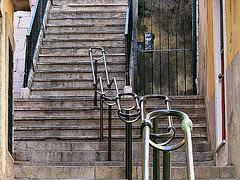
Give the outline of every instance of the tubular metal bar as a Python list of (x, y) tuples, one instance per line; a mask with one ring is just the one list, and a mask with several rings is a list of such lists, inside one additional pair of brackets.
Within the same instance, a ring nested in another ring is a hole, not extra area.
[[(89, 55), (91, 60), (91, 64), (93, 77), (94, 84), (93, 82), (95, 92), (94, 97), (94, 106), (97, 106), (97, 94), (100, 94), (100, 141), (103, 141), (103, 103), (107, 104), (109, 108), (108, 109), (108, 115), (109, 113), (108, 122), (108, 159), (110, 162), (111, 158), (111, 116), (112, 106), (116, 104), (116, 97), (112, 98), (111, 97), (107, 97), (107, 94), (111, 89), (112, 84), (114, 83), (116, 91), (116, 94), (118, 94), (118, 90), (117, 83), (115, 77), (110, 83), (109, 79), (107, 67), (105, 54), (105, 50), (103, 48), (97, 47), (93, 47), (89, 49)], [(100, 76), (98, 79), (97, 72), (97, 64), (99, 60), (103, 60), (106, 76), (107, 85), (107, 89), (105, 92), (104, 89), (102, 79)], [(101, 57), (97, 57), (98, 55), (93, 56), (93, 50), (99, 51), (101, 53)], [(97, 90), (98, 84), (99, 82), (100, 86), (100, 91)]]
[(171, 180), (171, 151), (163, 151), (163, 180)]
[(108, 110), (108, 161), (111, 161), (111, 121), (112, 107), (111, 105), (107, 106), (109, 107)]
[(103, 97), (101, 94), (100, 99), (100, 141), (103, 141)]
[[(153, 133), (150, 133), (150, 137), (155, 139), (153, 140), (156, 144), (158, 142), (156, 138), (165, 137), (170, 137), (166, 142), (162, 143), (161, 144), (161, 145), (165, 145), (169, 143), (173, 138), (175, 134), (175, 129), (173, 126), (173, 124), (171, 116), (168, 116), (168, 121), (169, 125), (168, 130), (170, 132), (162, 134), (158, 134), (158, 120), (156, 119), (153, 120)], [(165, 100), (165, 102), (167, 110), (169, 110), (171, 109), (170, 100), (168, 97), (168, 96), (156, 94), (149, 94), (151, 95), (146, 95), (141, 98), (141, 111), (143, 112), (142, 117), (145, 117), (146, 112), (145, 108), (145, 104), (147, 100), (153, 99), (157, 99), (156, 98), (161, 100), (161, 99)], [(154, 148), (153, 151), (153, 178), (156, 180), (160, 180), (160, 166), (161, 168), (160, 161), (160, 153), (158, 149)]]
[[(143, 121), (142, 126), (142, 130), (144, 130), (147, 126), (147, 124), (150, 124), (152, 119), (153, 120), (158, 117), (170, 116), (174, 116), (182, 118), (182, 130), (183, 130), (185, 134), (185, 138), (180, 142), (174, 145), (164, 146), (160, 144), (155, 143), (149, 139), (148, 142), (151, 146), (158, 149), (162, 151), (169, 151), (175, 150), (179, 148), (184, 145), (184, 144), (186, 140), (186, 146), (187, 166), (187, 176), (189, 180), (194, 180), (195, 178), (194, 173), (193, 160), (192, 147), (191, 134), (192, 126), (192, 122), (186, 114), (182, 112), (173, 110), (157, 110), (149, 113), (145, 116), (145, 120), (142, 116)], [(145, 133), (145, 135), (143, 138), (143, 142), (145, 143), (147, 137)], [(143, 166), (143, 173), (146, 172), (144, 168), (147, 168)], [(142, 153), (148, 155), (150, 154), (148, 152), (148, 154), (144, 152)], [(147, 176), (143, 174), (142, 177), (143, 177)], [(146, 157), (147, 160), (150, 157)], [(142, 150), (145, 151), (145, 149)], [(144, 162), (143, 165), (145, 164)]]
[[(126, 165), (125, 164), (126, 168), (126, 173), (125, 178), (129, 180), (133, 179), (132, 178), (132, 123), (126, 123), (126, 163), (125, 161)], [(126, 121), (130, 120), (129, 119), (129, 117), (126, 117)], [(126, 113), (129, 114), (128, 110)]]
[[(136, 122), (139, 118), (140, 116), (140, 108), (138, 102), (138, 98), (136, 94), (134, 93), (120, 93), (118, 94), (116, 99), (118, 107), (118, 115), (121, 120), (126, 123), (126, 162), (125, 166), (126, 171), (125, 178), (129, 180), (132, 180), (132, 123)], [(129, 108), (123, 108), (121, 105), (120, 100), (122, 96), (132, 96), (134, 99), (136, 103), (135, 105)], [(136, 107), (136, 113), (130, 114), (130, 111), (135, 109)], [(126, 113), (122, 112), (125, 111), (126, 111)], [(125, 116), (125, 120), (124, 118)], [(132, 119), (133, 117), (133, 121)]]

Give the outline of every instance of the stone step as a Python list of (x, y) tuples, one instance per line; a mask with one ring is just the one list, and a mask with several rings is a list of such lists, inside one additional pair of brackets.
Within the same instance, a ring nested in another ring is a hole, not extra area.
[[(41, 78), (45, 79), (50, 78), (60, 78), (58, 77), (67, 78), (92, 78), (92, 71), (90, 70), (86, 71), (76, 70), (75, 71), (71, 70), (67, 71), (67, 70), (62, 71), (58, 70), (36, 70), (35, 73), (34, 78), (40, 79)], [(119, 76), (121, 78), (125, 77), (125, 70), (117, 71), (108, 70), (109, 77), (110, 79), (116, 77), (116, 80)], [(98, 71), (98, 75), (102, 77), (105, 77), (105, 71)]]
[[(16, 115), (14, 120), (16, 125), (21, 126), (27, 125), (30, 126), (41, 126), (39, 125), (46, 126), (66, 126), (71, 124), (73, 126), (80, 126), (95, 125), (99, 125), (100, 121), (100, 112), (94, 116), (87, 116), (83, 117), (77, 116), (66, 116), (62, 117), (50, 116), (31, 116), (17, 117)], [(197, 115), (193, 115), (189, 114), (189, 116), (192, 121), (194, 126), (198, 124), (205, 124), (205, 117), (202, 117)], [(124, 122), (121, 121), (117, 115), (112, 115), (112, 125), (124, 125)], [(104, 113), (103, 120), (103, 124), (106, 125), (108, 124), (108, 115)], [(181, 121), (179, 118), (173, 118), (173, 121), (174, 125), (179, 124), (181, 124), (182, 119)], [(163, 118), (158, 121), (159, 123), (160, 124), (165, 123), (165, 125), (167, 121), (166, 118)], [(140, 120), (136, 122), (134, 123), (140, 125)]]
[[(33, 116), (37, 113), (39, 116), (43, 116), (48, 115), (48, 116), (53, 115), (51, 116), (57, 115), (58, 117), (63, 116), (71, 116), (75, 115), (82, 116), (92, 116), (99, 112), (99, 107), (92, 106), (64, 107), (54, 107), (47, 106), (43, 107), (15, 107), (15, 116), (18, 117), (26, 115), (27, 112), (27, 116)], [(196, 106), (195, 108), (191, 105), (187, 105), (185, 106), (172, 106), (172, 109), (178, 110), (186, 113), (187, 114), (197, 114), (202, 116), (204, 113), (204, 108)], [(156, 106), (152, 107), (146, 107), (146, 112), (150, 112), (157, 109), (166, 109), (166, 107), (164, 106)], [(115, 115), (117, 114), (117, 108), (115, 105), (112, 110), (112, 114)], [(104, 106), (104, 114), (106, 113), (107, 115), (108, 111), (108, 107)]]
[[(63, 166), (29, 166), (15, 165), (15, 177), (18, 179), (27, 179), (25, 178), (32, 179), (69, 179), (125, 179), (125, 166), (86, 166), (88, 167), (80, 166), (67, 166), (69, 167)], [(195, 166), (195, 179), (204, 179), (208, 180), (213, 179), (235, 179), (234, 172), (234, 166), (215, 167), (217, 166)], [(171, 179), (180, 180), (187, 179), (186, 167), (171, 167)], [(133, 179), (141, 179), (142, 168), (139, 166), (133, 166), (132, 170), (133, 174)], [(150, 166), (150, 178), (152, 178), (152, 169)], [(162, 173), (162, 169), (159, 171)]]
[[(93, 78), (84, 78), (86, 79), (80, 78), (50, 78), (46, 79), (34, 79), (33, 82), (33, 86), (36, 87), (42, 87), (40, 86), (47, 87), (91, 87), (93, 84)], [(119, 87), (124, 87), (125, 83), (125, 81), (122, 77), (121, 80), (119, 78), (117, 81)]]
[[(33, 137), (36, 136), (58, 136), (56, 135), (63, 136), (97, 136), (99, 133), (99, 129), (100, 129), (99, 125), (90, 125), (74, 126), (70, 124), (67, 126), (59, 125), (61, 126), (55, 126), (51, 125), (49, 126), (38, 124), (36, 126), (32, 126), (26, 125), (20, 126), (16, 124), (14, 128), (15, 135), (18, 137), (22, 137), (29, 136)], [(112, 125), (112, 135), (124, 135), (125, 133), (126, 126), (124, 125)], [(198, 134), (206, 134), (206, 125), (204, 124), (194, 124), (193, 126), (194, 130), (192, 132), (193, 135)], [(132, 134), (135, 135), (139, 135), (140, 133), (140, 125), (135, 125), (135, 123), (132, 127)], [(168, 125), (169, 124), (163, 124), (159, 125), (159, 133), (167, 133)], [(181, 127), (181, 125), (175, 124), (174, 123), (174, 127), (176, 128), (176, 134), (180, 134), (179, 135), (184, 133)], [(108, 136), (108, 126), (104, 124), (103, 129), (103, 133)]]
[[(96, 151), (94, 150), (103, 151), (107, 151), (108, 146), (108, 142), (102, 141), (104, 142), (96, 142), (98, 141), (92, 142), (77, 142), (57, 141), (16, 141), (14, 146), (16, 151), (68, 151)], [(202, 142), (197, 142), (193, 144), (193, 152), (207, 152), (211, 151), (211, 146), (209, 142), (208, 141), (204, 141)], [(111, 147), (113, 151), (124, 151), (126, 150), (126, 146), (125, 142), (120, 142), (113, 141)], [(142, 149), (142, 142), (133, 142), (133, 146), (132, 147), (133, 151), (141, 151)], [(173, 151), (176, 152), (185, 152), (185, 148), (183, 147)], [(151, 153), (153, 148), (150, 148)]]
[(106, 10), (103, 9), (99, 10), (51, 10), (49, 15), (50, 19), (52, 17), (80, 17), (78, 16), (85, 17), (101, 17), (116, 18), (122, 18), (126, 17), (126, 10), (110, 10), (112, 9)]
[[(50, 54), (55, 55), (68, 54), (72, 55), (77, 54), (84, 54), (88, 55), (89, 53), (89, 48), (93, 47), (91, 46), (86, 45), (86, 46), (79, 45), (77, 46), (42, 46), (41, 49), (41, 53), (44, 54)], [(125, 51), (125, 45), (117, 45), (113, 46), (109, 45), (105, 45), (100, 47), (104, 48), (107, 53), (124, 53)]]
[(53, 0), (53, 4), (56, 5), (72, 4), (98, 4), (102, 5), (105, 4), (127, 4), (128, 1), (126, 0), (83, 0), (85, 1), (79, 0)]
[[(92, 105), (94, 100), (94, 96), (76, 96), (72, 97), (68, 96), (56, 97), (52, 96), (43, 97), (45, 96), (38, 96), (40, 97), (32, 98), (15, 98), (14, 101), (16, 106), (33, 106), (33, 103), (35, 107), (42, 106), (46, 107), (49, 102), (51, 107), (62, 107), (83, 106)], [(199, 97), (198, 101), (196, 97), (192, 104), (191, 102), (190, 104), (188, 100), (184, 100), (179, 96), (180, 101), (179, 99), (174, 96), (170, 96), (172, 106), (179, 105), (177, 106), (192, 105), (200, 105), (204, 108), (204, 104), (202, 102), (201, 97)], [(156, 105), (164, 105), (164, 101), (158, 101), (153, 99), (149, 101), (146, 102), (150, 104), (146, 104), (147, 106)], [(125, 101), (120, 102), (124, 104), (129, 104), (129, 101), (133, 101), (130, 99), (125, 99)], [(118, 80), (120, 81), (124, 79), (119, 77)], [(98, 100), (99, 102), (99, 98), (98, 96)], [(141, 96), (138, 97), (141, 98)]]
[(99, 31), (110, 31), (108, 32), (117, 31), (124, 31), (125, 27), (125, 23), (111, 24), (100, 24), (86, 23), (82, 24), (78, 23), (80, 24), (47, 24), (46, 29), (47, 27), (47, 31), (82, 31), (92, 31), (90, 32)]
[(105, 45), (112, 46), (125, 45), (125, 43), (124, 38), (50, 38), (46, 39), (46, 37), (43, 41), (43, 45), (46, 46), (76, 46), (78, 45), (85, 46), (100, 47)]
[(121, 24), (125, 23), (126, 19), (125, 17), (111, 18), (113, 17), (95, 17), (89, 16), (91, 17), (73, 16), (75, 17), (52, 17), (48, 18), (48, 24), (54, 25), (59, 24), (63, 24), (61, 25), (68, 24), (83, 24), (87, 23), (102, 24), (112, 24), (117, 23)]
[[(61, 54), (57, 55), (51, 54), (40, 54), (39, 57), (39, 62), (69, 62), (86, 61), (90, 61), (89, 53), (85, 53), (83, 54)], [(106, 54), (106, 61), (109, 63), (117, 61), (125, 61), (125, 53), (119, 53), (117, 54)]]
[[(16, 136), (14, 137), (14, 141), (41, 141), (52, 140), (71, 141), (95, 141), (100, 139), (100, 135), (92, 136), (66, 136), (53, 135), (49, 136), (37, 136), (33, 137), (27, 136), (18, 137)], [(192, 134), (192, 141), (193, 143), (207, 141), (207, 134), (203, 133), (205, 134)], [(112, 135), (112, 141), (124, 141), (125, 139), (125, 135)], [(184, 135), (182, 134), (177, 134), (173, 140), (172, 143), (177, 143), (184, 138)], [(132, 135), (133, 141), (138, 142), (142, 140), (141, 135)], [(103, 138), (104, 138), (105, 141), (107, 141), (108, 136), (104, 134)]]
[[(33, 150), (35, 151), (15, 151), (14, 155), (14, 159), (17, 161), (23, 161), (37, 163), (42, 163), (46, 162), (50, 163), (65, 162), (91, 162), (108, 161), (108, 154), (107, 150), (101, 151), (97, 150), (91, 151), (88, 150), (84, 151), (83, 150), (79, 151), (53, 151), (55, 152), (45, 150), (43, 151)], [(213, 159), (213, 153), (211, 152), (193, 152), (194, 163), (195, 162), (201, 162), (212, 161)], [(171, 153), (171, 159), (172, 163), (179, 162), (185, 162), (186, 160), (186, 156), (184, 151), (174, 151), (172, 152)], [(125, 150), (121, 151), (117, 150), (118, 151), (111, 151), (111, 161), (125, 162)], [(142, 152), (141, 150), (139, 151), (132, 151), (132, 161), (135, 162), (142, 162)], [(150, 153), (150, 161), (151, 163), (153, 158), (153, 154), (151, 151)]]
[(117, 30), (113, 31), (48, 31), (45, 33), (45, 37), (48, 38), (80, 38), (78, 37), (85, 38), (90, 38), (88, 37), (97, 38), (122, 38), (124, 35), (124, 30)]
[(73, 10), (90, 11), (104, 11), (102, 10), (108, 11), (110, 10), (115, 11), (119, 10), (124, 11), (126, 12), (127, 8), (127, 4), (125, 3), (119, 4), (121, 3), (115, 4), (117, 3), (112, 4), (108, 3), (100, 4), (94, 4), (76, 3), (71, 3), (67, 4), (59, 5), (54, 6), (53, 4), (52, 9), (53, 10), (55, 11), (60, 10)]
[[(69, 61), (63, 62), (64, 61), (60, 62), (38, 62), (37, 67), (37, 69), (42, 70), (90, 70), (92, 69), (90, 59), (89, 57), (89, 61), (85, 61), (67, 62)], [(107, 64), (107, 69), (109, 70), (116, 71), (120, 69), (125, 69), (125, 61), (117, 61), (115, 62), (106, 62)], [(100, 71), (104, 71), (105, 69), (104, 63), (101, 61), (97, 63), (97, 69)]]
[[(45, 95), (54, 96), (52, 95), (59, 96), (79, 96), (77, 95), (86, 96), (93, 95), (95, 91), (94, 88), (95, 87), (78, 87), (80, 86), (72, 87), (38, 87), (36, 86), (31, 88), (31, 95), (42, 95), (47, 96)], [(111, 91), (110, 90), (109, 95), (113, 95), (116, 96), (116, 92), (113, 87), (113, 91)], [(121, 92), (123, 92), (123, 88), (119, 87), (118, 86), (118, 90)], [(104, 88), (104, 91), (108, 90), (106, 89), (108, 88)], [(100, 91), (100, 87), (98, 90)]]

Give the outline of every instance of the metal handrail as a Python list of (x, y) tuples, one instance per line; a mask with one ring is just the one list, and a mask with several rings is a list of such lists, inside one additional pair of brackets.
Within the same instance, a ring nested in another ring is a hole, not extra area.
[[(114, 83), (116, 94), (117, 96), (118, 92), (118, 88), (117, 83), (115, 78), (113, 78), (110, 82), (109, 78), (106, 60), (105, 54), (105, 50), (103, 48), (97, 47), (93, 47), (89, 49), (89, 55), (90, 57), (92, 70), (93, 78), (94, 83), (93, 84), (95, 93), (94, 98), (94, 106), (97, 106), (97, 94), (101, 95), (100, 96), (100, 141), (103, 141), (103, 103), (104, 103), (109, 106), (108, 107), (108, 160), (111, 161), (111, 124), (112, 108), (116, 103), (116, 96), (110, 96), (108, 93), (112, 90), (112, 86)], [(103, 60), (105, 70), (107, 85), (107, 90), (104, 90), (103, 82), (102, 77), (98, 77), (97, 70), (97, 65), (99, 60)], [(93, 50), (100, 52), (101, 55), (93, 55)], [(100, 86), (100, 91), (98, 91), (98, 83)]]
[(126, 65), (126, 85), (129, 86), (130, 84), (130, 62), (131, 58), (132, 42), (132, 38), (133, 24), (132, 26), (133, 19), (133, 15), (132, 0), (128, 0), (127, 12), (126, 16), (125, 31), (125, 47)]
[(30, 25), (28, 32), (26, 36), (26, 52), (25, 63), (24, 78), (23, 87), (27, 87), (28, 83), (29, 73), (31, 69), (32, 68), (34, 72), (33, 61), (33, 60), (36, 48), (40, 33), (41, 29), (42, 29), (44, 16), (46, 9), (48, 1), (49, 0), (36, 0), (35, 6)]
[[(126, 152), (125, 169), (125, 179), (131, 180), (132, 178), (132, 123), (136, 122), (140, 117), (141, 113), (140, 114), (140, 109), (138, 101), (138, 96), (134, 93), (118, 93), (116, 99), (118, 107), (118, 115), (121, 120), (126, 124)], [(121, 104), (121, 98), (125, 96), (126, 97), (131, 97), (135, 101), (135, 105), (127, 107), (123, 107)], [(133, 114), (132, 111), (135, 111)]]
[[(143, 146), (143, 154), (142, 175), (142, 179), (147, 180), (149, 179), (149, 145), (153, 146), (152, 147), (162, 151), (166, 151), (169, 152), (177, 149), (181, 147), (185, 144), (186, 144), (187, 169), (187, 177), (189, 180), (193, 180), (195, 179), (194, 172), (193, 160), (192, 145), (191, 134), (192, 126), (192, 122), (186, 114), (182, 112), (174, 110), (157, 110), (149, 113), (145, 116), (144, 117), (142, 112), (142, 124)], [(150, 139), (150, 129), (152, 125), (151, 121), (159, 117), (163, 117), (166, 116), (173, 116), (180, 117), (182, 120), (182, 130), (184, 131), (185, 137), (183, 140), (176, 144), (172, 145), (164, 145), (158, 144), (154, 142)], [(171, 175), (169, 172), (168, 175), (163, 177), (164, 180), (169, 180), (171, 179)]]
[[(170, 116), (168, 116), (168, 128), (166, 133), (158, 133), (158, 124), (157, 119), (154, 119), (153, 124), (153, 133), (150, 133), (150, 138), (152, 138), (155, 143), (157, 142), (159, 138), (168, 138), (167, 140), (161, 143), (162, 147), (164, 145), (166, 145), (171, 142), (175, 135), (175, 128), (173, 125), (172, 117)], [(145, 106), (146, 102), (149, 100), (155, 99), (164, 100), (166, 105), (166, 109), (169, 110), (171, 109), (171, 102), (168, 96), (157, 94), (149, 94), (151, 95), (146, 95), (142, 97), (140, 101), (141, 107), (142, 117), (145, 117), (146, 113), (147, 114)], [(160, 180), (160, 153), (158, 149), (154, 148), (153, 151), (153, 178), (156, 180)], [(170, 157), (171, 153), (169, 153), (163, 152), (164, 161), (166, 158), (166, 161), (170, 161)], [(168, 169), (168, 164), (163, 164), (163, 170)]]

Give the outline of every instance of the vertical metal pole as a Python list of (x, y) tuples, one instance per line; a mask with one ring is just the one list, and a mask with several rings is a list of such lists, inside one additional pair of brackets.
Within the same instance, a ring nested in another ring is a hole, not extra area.
[(142, 132), (143, 138), (143, 145), (142, 150), (143, 148), (142, 157), (142, 180), (149, 180), (149, 138), (150, 128), (147, 126), (145, 126), (143, 130), (143, 134)]
[(108, 114), (108, 161), (111, 161), (111, 117), (112, 107), (113, 106), (109, 105)]
[[(153, 179), (156, 180), (160, 180), (160, 151), (155, 148), (153, 148)], [(158, 132), (158, 119), (154, 119), (153, 124), (153, 132), (157, 134)], [(157, 143), (157, 141), (158, 140), (154, 139), (154, 142)]]
[(185, 139), (186, 143), (185, 141), (186, 152), (186, 156), (187, 160), (186, 158), (187, 168), (186, 166), (187, 170), (187, 179), (190, 180), (195, 180), (194, 167), (193, 160), (192, 143), (191, 134), (191, 130), (189, 126), (186, 126)]
[(100, 99), (100, 141), (103, 141), (103, 98), (101, 94)]
[[(126, 176), (125, 178), (129, 180), (132, 180), (132, 123), (126, 123)], [(126, 120), (129, 120), (129, 117), (126, 117)], [(127, 114), (129, 114), (129, 111), (126, 111)]]
[(171, 180), (171, 151), (164, 151), (163, 154), (163, 180)]
[(195, 81), (196, 77), (196, 70), (197, 56), (196, 58), (197, 54), (197, 42), (196, 25), (196, 0), (192, 0), (192, 50), (193, 48), (192, 54), (193, 70), (193, 94), (197, 94), (197, 89)]
[[(95, 84), (96, 86), (95, 87), (95, 91), (94, 102), (94, 106), (97, 106), (97, 84)], [(95, 83), (97, 82), (97, 62), (95, 59), (95, 64), (94, 73), (95, 77), (94, 77), (96, 82)]]

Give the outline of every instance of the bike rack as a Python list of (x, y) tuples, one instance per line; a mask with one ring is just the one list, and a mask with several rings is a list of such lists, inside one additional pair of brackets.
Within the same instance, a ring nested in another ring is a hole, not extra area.
[[(126, 123), (126, 154), (125, 167), (126, 171), (125, 176), (126, 179), (131, 180), (132, 178), (132, 123), (136, 122), (139, 119), (140, 115), (140, 109), (137, 95), (134, 93), (118, 93), (116, 98), (118, 107), (118, 115), (121, 120)], [(135, 105), (129, 107), (125, 107), (121, 105), (121, 98), (125, 96), (126, 97), (132, 97), (135, 101)], [(136, 111), (133, 113), (129, 113), (133, 111)]]
[[(97, 47), (93, 47), (89, 49), (89, 55), (91, 60), (91, 64), (93, 76), (94, 83), (93, 84), (95, 92), (94, 99), (94, 106), (97, 106), (97, 94), (101, 95), (100, 96), (100, 141), (103, 141), (103, 103), (104, 103), (109, 106), (108, 107), (108, 161), (111, 161), (111, 122), (112, 108), (116, 103), (116, 96), (112, 96), (108, 94), (112, 89), (111, 88), (113, 83), (115, 86), (115, 90), (117, 95), (118, 93), (118, 89), (116, 79), (114, 78), (110, 81), (109, 79), (105, 54), (105, 50), (103, 48)], [(97, 65), (99, 60), (103, 60), (105, 70), (107, 85), (107, 89), (105, 92), (104, 89), (102, 77), (98, 78), (97, 73)], [(93, 57), (93, 51), (99, 52), (101, 53)], [(98, 91), (98, 84), (100, 84), (100, 91)]]

